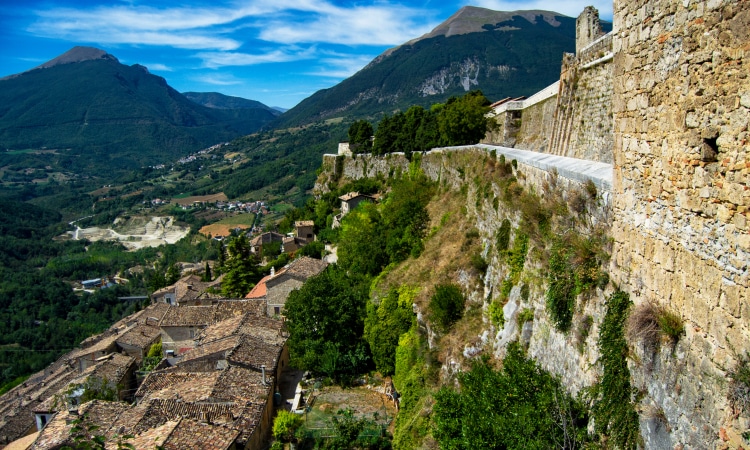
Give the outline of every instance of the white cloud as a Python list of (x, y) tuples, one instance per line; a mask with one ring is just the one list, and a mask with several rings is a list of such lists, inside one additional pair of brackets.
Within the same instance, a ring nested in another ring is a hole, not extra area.
[(373, 5), (375, 6), (358, 6), (351, 8), (330, 7), (314, 17), (305, 17), (304, 22), (287, 17), (277, 20), (271, 20), (261, 25), (260, 38), (272, 42), (286, 43), (313, 42), (353, 45), (397, 45), (426, 33), (438, 23), (423, 23), (427, 11), (399, 6)]
[(319, 69), (306, 72), (305, 74), (313, 76), (330, 78), (338, 80), (348, 78), (372, 61), (373, 56), (365, 55), (355, 55), (333, 54), (319, 59), (320, 67)]
[(613, 12), (613, 4), (612, 0), (558, 0), (554, 3), (547, 0), (472, 0), (470, 4), (476, 6), (501, 11), (530, 10), (538, 9), (557, 12), (572, 17), (577, 17), (583, 11), (586, 6), (592, 5), (599, 10), (600, 16), (603, 20), (611, 20)]
[(173, 72), (175, 70), (174, 69), (164, 64), (160, 63), (151, 63), (149, 64), (142, 64), (145, 66), (151, 71)]
[(179, 7), (162, 8), (134, 5), (101, 6), (83, 9), (60, 7), (34, 11), (38, 19), (27, 29), (38, 35), (70, 40), (111, 44), (160, 45), (191, 49), (229, 51), (238, 49), (244, 39), (256, 37), (247, 35), (255, 31), (260, 39), (270, 42), (288, 44), (295, 43), (330, 43), (350, 45), (396, 45), (429, 31), (434, 24), (425, 25), (426, 10), (379, 2), (369, 5), (342, 7), (326, 1), (312, 0), (259, 0), (251, 3), (222, 4), (213, 8)]
[(212, 68), (217, 68), (227, 66), (245, 66), (269, 63), (276, 63), (312, 59), (317, 56), (315, 47), (303, 49), (295, 46), (285, 48), (271, 49), (264, 53), (254, 54), (235, 52), (205, 52), (199, 53), (195, 56), (203, 60), (203, 67)]
[(195, 80), (204, 83), (213, 85), (224, 86), (242, 85), (244, 81), (235, 78), (231, 76), (227, 76), (218, 74), (216, 75), (206, 75), (195, 77)]

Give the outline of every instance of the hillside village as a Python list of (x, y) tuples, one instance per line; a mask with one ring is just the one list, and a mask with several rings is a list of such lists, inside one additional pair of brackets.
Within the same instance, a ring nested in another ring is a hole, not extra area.
[[(157, 445), (183, 449), (186, 442), (196, 448), (262, 448), (269, 435), (274, 408), (281, 406), (280, 379), (289, 362), (284, 323), (278, 314), (289, 292), (325, 268), (325, 262), (302, 256), (277, 273), (268, 276), (244, 299), (224, 299), (208, 293), (221, 282), (202, 282), (194, 275), (189, 275), (174, 285), (154, 293), (151, 305), (113, 325), (110, 329), (81, 343), (81, 347), (64, 355), (55, 363), (2, 396), (0, 433), (4, 445), (35, 430), (33, 448), (57, 448), (73, 443), (72, 420), (82, 417), (101, 427), (99, 433), (109, 440), (117, 436), (134, 435), (131, 442), (137, 449)], [(130, 403), (103, 401), (84, 402), (81, 398), (108, 390), (112, 392), (111, 399)], [(155, 367), (144, 367), (144, 361), (153, 347), (161, 349)]]
[[(728, 2), (690, 2), (615, 2), (615, 31), (602, 33), (597, 11), (589, 7), (578, 17), (576, 53), (563, 56), (560, 81), (528, 98), (507, 98), (494, 102), (491, 113), (497, 124), (479, 145), (433, 149), (409, 160), (404, 154), (352, 155), (343, 144), (337, 154), (325, 155), (315, 194), (320, 197), (344, 182), (407, 172), (417, 165), (426, 178), (437, 184), (446, 204), (460, 192), (462, 217), (450, 219), (459, 209), (431, 219), (430, 235), (444, 245), (428, 243), (421, 257), (427, 271), (415, 273), (418, 263), (389, 266), (371, 290), (376, 297), (383, 286), (429, 275), (454, 279), (466, 294), (465, 320), (460, 330), (437, 326), (427, 305), (427, 290), (407, 304), (430, 350), (440, 351), (436, 379), (459, 385), (466, 382), (478, 354), (501, 360), (521, 348), (540, 370), (552, 373), (568, 393), (597, 392), (589, 404), (594, 420), (583, 427), (616, 448), (747, 448), (750, 424), (747, 371), (750, 240), (747, 147), (750, 90), (746, 81), (747, 5)], [(230, 299), (215, 295), (222, 278), (206, 282), (194, 274), (152, 294), (150, 306), (120, 321), (0, 397), (0, 444), (15, 448), (57, 448), (74, 442), (77, 423), (94, 424), (107, 443), (127, 442), (138, 448), (266, 448), (275, 412), (300, 401), (294, 386), (289, 390), (281, 381), (290, 362), (284, 304), (290, 293), (327, 268), (327, 261), (302, 257), (265, 276), (242, 298)], [(459, 415), (484, 400), (441, 392), (441, 396), (404, 397), (401, 426), (425, 448), (437, 448), (439, 439), (461, 448), (482, 437), (459, 419), (427, 426), (434, 435), (421, 435), (411, 427), (441, 418), (441, 399), (454, 395), (450, 414)], [(315, 239), (311, 221), (297, 221), (295, 237), (268, 232), (252, 240), (254, 253), (273, 241), (290, 254)], [(334, 223), (339, 226), (347, 213), (378, 199), (352, 191), (344, 195)], [(421, 392), (427, 382), (399, 374), (394, 375), (396, 390)], [(587, 239), (582, 251), (554, 238), (556, 233), (576, 243), (571, 234)], [(448, 260), (467, 261), (469, 250), (476, 251), (473, 268), (453, 266)], [(93, 392), (126, 402), (86, 400)], [(551, 287), (576, 283), (563, 298)], [(406, 370), (419, 370), (428, 363), (415, 358)], [(551, 214), (533, 208), (553, 204)], [(660, 326), (664, 318), (671, 320), (671, 330)]]

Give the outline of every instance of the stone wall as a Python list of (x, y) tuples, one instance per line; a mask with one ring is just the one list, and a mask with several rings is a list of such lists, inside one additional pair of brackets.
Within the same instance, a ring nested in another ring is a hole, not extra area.
[[(549, 153), (561, 156), (612, 163), (613, 135), (613, 114), (612, 51), (613, 33), (604, 34), (601, 29), (597, 10), (588, 6), (577, 20), (577, 54), (563, 54), (560, 81), (554, 85), (556, 96), (544, 96), (540, 102), (520, 101), (503, 103), (493, 111), (497, 125), (490, 131), (482, 142), (491, 144)], [(542, 90), (529, 99), (541, 95)]]
[(546, 151), (549, 144), (549, 137), (551, 136), (553, 120), (556, 106), (556, 96), (555, 96), (526, 108), (522, 111), (519, 131), (517, 134), (517, 138), (513, 147), (521, 149), (542, 152)]
[(612, 276), (618, 284), (629, 292), (636, 303), (651, 302), (668, 307), (684, 319), (686, 333), (674, 354), (660, 354), (651, 368), (631, 362), (631, 371), (637, 387), (645, 394), (641, 405), (658, 409), (668, 432), (657, 435), (642, 415), (642, 432), (647, 442), (667, 442), (675, 448), (736, 448), (745, 444), (740, 434), (750, 427), (747, 417), (732, 409), (727, 400), (728, 371), (737, 365), (737, 355), (750, 348), (750, 306), (748, 272), (750, 261), (750, 164), (748, 154), (750, 107), (750, 60), (744, 56), (750, 45), (750, 2), (725, 0), (699, 1), (622, 0), (615, 2), (614, 71), (614, 210)]
[(569, 54), (563, 59), (560, 88), (554, 118), (551, 125), (551, 134), (549, 147), (546, 151), (553, 154), (570, 157), (610, 163), (613, 161), (612, 151), (613, 145), (613, 125), (612, 106), (613, 102), (612, 67), (612, 53), (603, 48), (601, 57), (582, 65), (580, 58)]

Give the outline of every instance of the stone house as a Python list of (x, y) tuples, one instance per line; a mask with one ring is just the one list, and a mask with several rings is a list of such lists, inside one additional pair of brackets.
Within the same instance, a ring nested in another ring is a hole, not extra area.
[(315, 239), (314, 230), (314, 221), (310, 220), (304, 221), (295, 221), (295, 231), (296, 237), (305, 242), (310, 242)]
[(187, 306), (183, 307), (171, 306), (162, 319), (160, 323), (162, 347), (164, 352), (171, 351), (178, 354), (194, 347), (194, 340), (197, 334), (213, 322), (214, 311), (214, 307), (210, 306)]
[[(167, 419), (163, 414), (144, 408), (134, 408), (127, 404), (95, 400), (87, 403), (75, 411), (63, 411), (56, 415), (46, 428), (39, 433), (30, 448), (35, 449), (56, 449), (66, 446), (75, 447), (76, 443), (73, 439), (72, 428), (75, 420), (82, 419), (85, 426), (95, 425), (99, 427), (97, 431), (110, 443), (119, 440), (138, 449), (165, 448), (193, 448), (227, 450), (242, 448), (237, 442), (240, 431), (228, 427), (222, 424), (207, 423), (207, 421), (189, 417), (174, 417)], [(130, 439), (122, 439), (123, 435), (132, 435)]]
[(151, 346), (159, 341), (161, 337), (161, 329), (157, 326), (142, 324), (137, 324), (121, 335), (115, 341), (117, 349), (124, 354), (134, 357), (136, 362), (140, 363), (146, 355)]
[(324, 261), (308, 257), (302, 257), (293, 261), (277, 272), (272, 271), (271, 274), (263, 278), (246, 296), (247, 299), (258, 299), (265, 298), (267, 305), (267, 312), (269, 316), (277, 316), (282, 314), (283, 308), (287, 298), (292, 290), (300, 288), (305, 281), (309, 278), (320, 273), (327, 267), (328, 263)]
[(260, 253), (263, 245), (269, 244), (277, 242), (282, 244), (283, 242), (285, 235), (275, 232), (266, 232), (257, 236), (250, 241), (251, 249), (251, 253)]
[(306, 240), (296, 237), (288, 236), (283, 239), (282, 246), (282, 252), (284, 253), (291, 254), (295, 252), (304, 246), (307, 242)]
[(376, 202), (378, 197), (355, 192), (350, 192), (339, 197), (341, 201), (341, 210), (338, 215), (334, 216), (332, 228), (336, 228), (340, 227), (342, 218), (347, 214), (358, 206), (361, 202), (365, 201)]
[(84, 386), (89, 385), (103, 388), (116, 390), (117, 398), (121, 401), (125, 401), (131, 398), (136, 386), (135, 370), (137, 366), (134, 358), (129, 356), (116, 353), (112, 353), (99, 359), (95, 365), (89, 367), (73, 378), (63, 377), (66, 382), (58, 383), (58, 390), (32, 409), (37, 431), (41, 431), (52, 419), (54, 415), (61, 411), (76, 408), (80, 405), (81, 397), (84, 393)]
[(182, 278), (172, 285), (155, 291), (151, 296), (152, 302), (157, 303), (165, 303), (171, 305), (184, 305), (205, 302), (206, 300), (217, 296), (211, 295), (209, 291), (214, 290), (220, 290), (223, 276), (218, 277), (217, 279), (209, 282), (203, 281), (201, 277), (194, 274)]

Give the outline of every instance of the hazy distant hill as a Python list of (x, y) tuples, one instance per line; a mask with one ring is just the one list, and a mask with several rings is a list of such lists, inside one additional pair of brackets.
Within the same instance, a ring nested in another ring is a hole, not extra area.
[(575, 19), (545, 11), (525, 11), (501, 12), (475, 7), (464, 7), (430, 33), (385, 52), (356, 74), (331, 88), (319, 91), (281, 116), (279, 120), (280, 124), (299, 124), (342, 115), (364, 117), (407, 107), (414, 104), (428, 105), (443, 101), (453, 95), (461, 95), (469, 90), (480, 89), (491, 100), (512, 96), (529, 95), (550, 84), (558, 78), (563, 53), (575, 51)]
[(58, 148), (56, 159), (62, 166), (92, 172), (132, 168), (165, 161), (214, 144), (254, 132), (277, 116), (277, 112), (262, 104), (238, 109), (224, 109), (208, 108), (190, 100), (169, 86), (163, 78), (151, 74), (141, 65), (126, 66), (102, 50), (86, 47), (78, 47), (32, 70), (0, 80), (0, 149)]
[(275, 109), (260, 102), (239, 97), (229, 96), (220, 93), (214, 92), (203, 93), (199, 92), (184, 92), (183, 95), (192, 101), (199, 104), (210, 108), (221, 109), (264, 109), (269, 111), (276, 115), (281, 113)]

